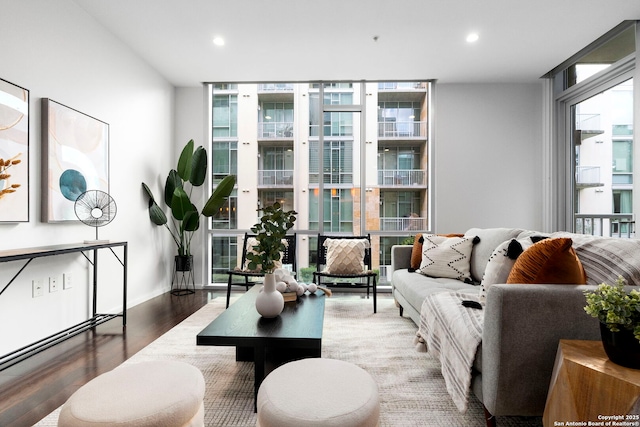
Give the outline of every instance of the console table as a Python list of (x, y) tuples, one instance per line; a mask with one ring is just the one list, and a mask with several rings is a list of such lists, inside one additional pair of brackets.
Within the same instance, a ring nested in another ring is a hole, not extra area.
[[(103, 242), (67, 244), (8, 250), (0, 250), (0, 263), (25, 260), (24, 264), (10, 280), (0, 290), (0, 297), (5, 291), (34, 259), (51, 256), (75, 253), (81, 253), (93, 267), (93, 303), (92, 317), (75, 325), (0, 357), (0, 371), (5, 369), (35, 354), (74, 336), (117, 317), (122, 317), (123, 327), (126, 327), (127, 285), (127, 242), (121, 241), (117, 242)], [(109, 249), (123, 268), (123, 308), (121, 313), (115, 314), (97, 314), (97, 301), (98, 253), (99, 249)], [(114, 252), (114, 247), (122, 247), (122, 259)], [(85, 252), (93, 252), (92, 257), (88, 256)]]

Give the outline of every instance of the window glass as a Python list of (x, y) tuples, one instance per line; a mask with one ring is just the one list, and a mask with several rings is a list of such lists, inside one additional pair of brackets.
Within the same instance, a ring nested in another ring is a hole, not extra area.
[(580, 83), (599, 72), (604, 70), (617, 61), (635, 52), (635, 26), (632, 25), (609, 40), (583, 55), (567, 68), (565, 73), (566, 77), (565, 88), (568, 88)]
[[(424, 82), (398, 82), (366, 83), (339, 82), (315, 83), (216, 84), (212, 85), (211, 147), (211, 168), (213, 188), (228, 174), (236, 174), (238, 180), (229, 202), (207, 223), (210, 240), (212, 282), (226, 286), (227, 278), (224, 272), (238, 266), (243, 236), (259, 218), (259, 208), (277, 202), (299, 213), (293, 232), (297, 232), (298, 277), (310, 280), (315, 266), (317, 232), (351, 235), (371, 234), (373, 266), (380, 274), (379, 286), (388, 286), (386, 273), (389, 266), (391, 245), (404, 240), (418, 230), (427, 232), (429, 197), (428, 167), (429, 155), (428, 125), (429, 84)], [(368, 116), (372, 122), (361, 123)]]

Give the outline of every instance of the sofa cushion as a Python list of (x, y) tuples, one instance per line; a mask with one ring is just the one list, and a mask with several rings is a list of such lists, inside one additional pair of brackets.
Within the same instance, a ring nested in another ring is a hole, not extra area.
[(471, 278), (479, 284), (482, 279), (485, 269), (491, 255), (500, 244), (508, 240), (515, 238), (525, 230), (512, 228), (489, 228), (485, 229), (477, 228), (470, 228), (465, 234), (465, 236), (475, 236), (479, 237), (479, 242), (473, 248), (470, 265)]
[(478, 293), (479, 287), (459, 280), (448, 278), (436, 278), (425, 276), (416, 272), (410, 272), (406, 269), (401, 269), (393, 272), (392, 280), (394, 291), (400, 293), (415, 310), (419, 313), (423, 302), (427, 295), (437, 292), (441, 292), (462, 291), (470, 293)]
[(603, 283), (613, 284), (620, 275), (626, 280), (628, 285), (640, 286), (640, 244), (640, 240), (633, 239), (598, 237), (564, 232), (558, 232), (551, 235), (555, 237), (568, 237), (572, 239), (575, 250), (584, 267), (587, 277), (587, 284), (596, 285)]
[(518, 257), (507, 279), (507, 283), (532, 284), (582, 284), (586, 283), (585, 271), (572, 246), (572, 240), (568, 238), (548, 238), (532, 245)]
[(470, 279), (470, 259), (474, 241), (473, 237), (449, 237), (428, 234), (423, 236), (422, 253), (423, 253), (422, 260), (419, 270), (420, 273), (433, 277), (451, 278), (461, 280), (465, 280)]

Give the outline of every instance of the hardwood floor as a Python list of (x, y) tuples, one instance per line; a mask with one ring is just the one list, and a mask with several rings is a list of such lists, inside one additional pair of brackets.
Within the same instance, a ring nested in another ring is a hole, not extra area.
[(226, 292), (197, 290), (195, 294), (182, 296), (173, 296), (169, 292), (127, 310), (127, 327), (123, 329), (121, 319), (117, 318), (97, 327), (95, 331), (88, 331), (44, 351), (0, 372), (0, 426), (31, 426), (64, 403), (73, 392), (93, 378), (116, 367), (214, 298), (226, 298)]

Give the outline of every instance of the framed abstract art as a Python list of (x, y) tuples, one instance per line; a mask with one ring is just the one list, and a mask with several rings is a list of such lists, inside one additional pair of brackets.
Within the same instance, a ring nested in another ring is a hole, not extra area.
[(55, 222), (76, 221), (74, 206), (78, 196), (88, 190), (98, 190), (109, 193), (109, 124), (47, 98), (42, 98), (42, 222)]
[(29, 91), (7, 81), (0, 79), (0, 222), (29, 222)]

